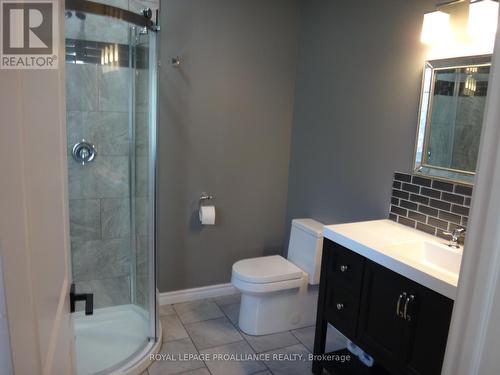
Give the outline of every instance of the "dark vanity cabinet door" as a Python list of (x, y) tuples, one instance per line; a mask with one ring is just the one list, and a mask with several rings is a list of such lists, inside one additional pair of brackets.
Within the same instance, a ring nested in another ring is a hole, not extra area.
[[(396, 372), (404, 349), (405, 333), (404, 335), (405, 322), (399, 314), (404, 306), (404, 293), (409, 290), (410, 286), (401, 276), (373, 262), (366, 262), (360, 313), (358, 327), (357, 338), (360, 346), (373, 356), (392, 372)], [(398, 310), (398, 299), (399, 301), (399, 313)]]
[(325, 308), (325, 314), (328, 321), (335, 325), (335, 327), (345, 335), (352, 337), (355, 335), (358, 318), (360, 295), (364, 265), (364, 258), (357, 254), (337, 244), (332, 243), (330, 248), (332, 252), (329, 258), (327, 267), (329, 274), (327, 281)]
[(441, 372), (445, 351), (453, 306), (453, 301), (429, 289), (418, 285), (418, 298), (411, 307), (409, 313), (413, 319), (406, 325), (405, 334), (406, 352), (404, 353), (405, 373), (413, 375), (439, 375)]
[(400, 275), (373, 262), (366, 262), (365, 275), (357, 336), (360, 346), (375, 357), (387, 368), (394, 372), (415, 375), (440, 375), (453, 305), (453, 301)]

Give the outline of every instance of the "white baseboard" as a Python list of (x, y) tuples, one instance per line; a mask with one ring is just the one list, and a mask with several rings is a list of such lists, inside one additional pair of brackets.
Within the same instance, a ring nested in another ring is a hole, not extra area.
[(159, 296), (159, 305), (167, 305), (176, 303), (187, 302), (201, 299), (218, 297), (228, 295), (234, 294), (238, 292), (236, 288), (231, 283), (219, 284), (201, 287), (182, 290), (160, 293)]

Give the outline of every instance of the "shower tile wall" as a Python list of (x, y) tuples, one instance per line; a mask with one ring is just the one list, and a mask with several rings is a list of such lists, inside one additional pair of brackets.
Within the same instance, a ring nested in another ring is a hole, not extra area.
[(97, 157), (92, 163), (82, 166), (69, 155), (70, 234), (71, 238), (73, 277), (78, 291), (94, 293), (96, 307), (130, 303), (130, 272), (131, 268), (129, 182), (129, 137), (128, 92), (128, 71), (125, 67), (112, 70), (100, 66), (88, 64), (66, 64), (68, 156), (74, 144), (84, 139), (94, 144), (97, 150)]

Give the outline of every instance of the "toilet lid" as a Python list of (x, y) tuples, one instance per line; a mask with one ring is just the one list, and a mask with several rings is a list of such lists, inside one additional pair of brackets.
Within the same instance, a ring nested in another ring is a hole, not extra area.
[(271, 256), (267, 256), (242, 260), (234, 263), (232, 270), (233, 276), (241, 280), (253, 283), (267, 283), (301, 278), (303, 274), (302, 270), (286, 259), (278, 255)]

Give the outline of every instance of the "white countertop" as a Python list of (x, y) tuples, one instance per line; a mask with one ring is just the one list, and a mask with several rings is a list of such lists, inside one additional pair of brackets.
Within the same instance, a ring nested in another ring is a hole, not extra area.
[[(325, 226), (323, 231), (324, 237), (337, 243), (389, 269), (447, 297), (454, 300), (456, 296), (459, 269), (461, 258), (462, 248), (458, 250), (451, 249), (447, 245), (447, 241), (425, 233), (402, 225), (389, 220), (378, 220)], [(435, 251), (444, 254), (444, 258), (440, 253), (441, 262), (447, 262), (447, 255), (451, 256), (450, 264), (454, 262), (453, 271), (448, 270), (417, 258), (416, 254), (421, 252), (423, 247), (422, 243), (432, 244), (424, 251)]]

